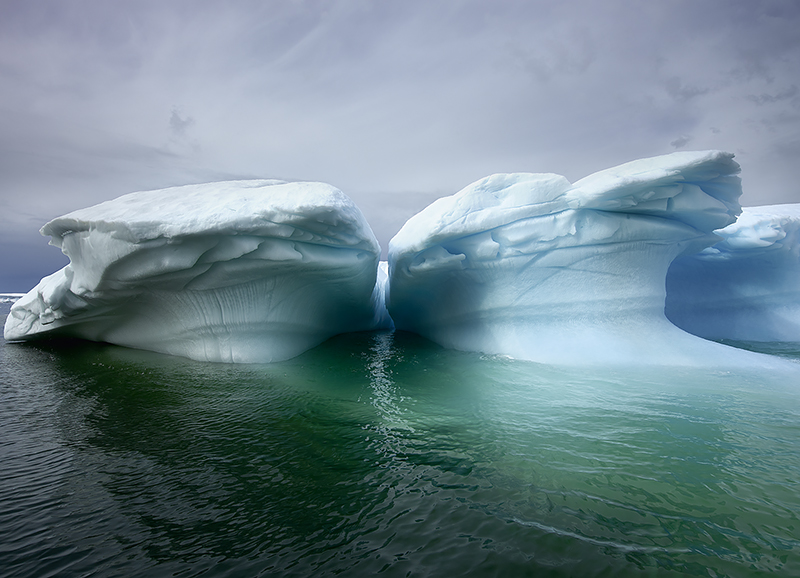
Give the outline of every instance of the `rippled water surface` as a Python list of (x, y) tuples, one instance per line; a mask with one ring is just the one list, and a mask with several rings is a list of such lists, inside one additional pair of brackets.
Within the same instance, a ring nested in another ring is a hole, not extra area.
[[(571, 370), (444, 350), (411, 334), (376, 333), (341, 336), (287, 363), (258, 366), (207, 364), (98, 344), (0, 345), (0, 573), (4, 576), (358, 576), (379, 573), (388, 576), (800, 576), (800, 373), (699, 370), (608, 371)], [(779, 354), (798, 357), (784, 346)]]

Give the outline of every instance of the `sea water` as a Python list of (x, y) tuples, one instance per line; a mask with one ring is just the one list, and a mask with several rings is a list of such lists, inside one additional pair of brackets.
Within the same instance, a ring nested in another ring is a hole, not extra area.
[[(268, 365), (211, 364), (87, 342), (0, 344), (0, 575), (7, 577), (162, 576), (586, 576), (800, 576), (800, 385), (789, 374), (695, 369), (569, 369), (446, 350), (411, 334), (382, 332), (341, 335), (291, 361)], [(798, 360), (798, 348), (784, 344), (772, 352)]]

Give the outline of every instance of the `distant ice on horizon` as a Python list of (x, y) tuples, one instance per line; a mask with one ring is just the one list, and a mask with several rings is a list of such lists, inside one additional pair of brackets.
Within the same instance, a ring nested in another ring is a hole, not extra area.
[(14, 303), (26, 294), (23, 293), (0, 293), (0, 303)]

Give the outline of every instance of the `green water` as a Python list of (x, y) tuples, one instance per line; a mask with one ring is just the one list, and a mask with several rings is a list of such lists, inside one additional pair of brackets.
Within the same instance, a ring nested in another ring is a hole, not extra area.
[(409, 334), (374, 333), (340, 336), (288, 363), (240, 366), (202, 363), (104, 345), (81, 343), (26, 346), (3, 343), (0, 349), (0, 575), (7, 576), (415, 576), (800, 576), (800, 372), (731, 372), (715, 370), (573, 370), (449, 351)]

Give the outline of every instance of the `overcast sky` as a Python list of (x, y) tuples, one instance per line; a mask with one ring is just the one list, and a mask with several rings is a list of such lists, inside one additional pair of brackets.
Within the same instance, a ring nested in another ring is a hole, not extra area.
[(556, 172), (573, 181), (598, 170), (637, 158), (684, 150), (716, 148), (733, 152), (742, 167), (743, 205), (800, 202), (796, 176), (800, 152), (800, 3), (795, 0), (587, 0), (571, 1), (451, 0), (294, 0), (212, 1), (0, 0), (0, 291), (25, 291), (67, 261), (37, 230), (53, 217), (133, 191), (224, 179), (260, 177), (326, 181), (345, 191), (363, 209), (383, 247), (406, 219), (439, 196), (451, 194), (477, 179), (495, 172)]

